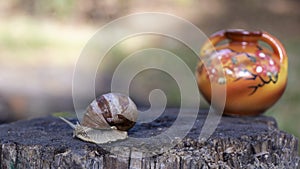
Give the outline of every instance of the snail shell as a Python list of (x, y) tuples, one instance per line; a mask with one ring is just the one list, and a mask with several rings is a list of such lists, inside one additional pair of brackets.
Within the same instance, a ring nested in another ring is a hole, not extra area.
[(109, 93), (98, 97), (89, 105), (83, 117), (81, 124), (78, 123), (75, 125), (69, 121), (61, 117), (60, 118), (68, 124), (74, 129), (73, 136), (85, 141), (94, 143), (99, 144), (122, 140), (127, 138), (127, 131), (134, 126), (138, 116), (138, 112), (136, 106), (132, 100), (128, 96), (118, 93)]
[(81, 125), (96, 129), (107, 129), (112, 127), (110, 126), (115, 126), (119, 130), (126, 131), (133, 127), (138, 116), (138, 112), (136, 106), (132, 100), (128, 96), (118, 93), (108, 93), (96, 98), (88, 107), (86, 112), (83, 117), (83, 121), (82, 121)]

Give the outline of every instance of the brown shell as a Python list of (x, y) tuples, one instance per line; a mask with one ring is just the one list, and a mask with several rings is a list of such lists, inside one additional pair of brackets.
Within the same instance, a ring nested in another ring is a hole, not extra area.
[(114, 126), (119, 130), (126, 131), (133, 127), (136, 121), (138, 116), (138, 112), (136, 106), (132, 100), (128, 96), (118, 93), (109, 93), (98, 97), (89, 105), (83, 118), (81, 125), (84, 126), (96, 129), (106, 129), (110, 128)]

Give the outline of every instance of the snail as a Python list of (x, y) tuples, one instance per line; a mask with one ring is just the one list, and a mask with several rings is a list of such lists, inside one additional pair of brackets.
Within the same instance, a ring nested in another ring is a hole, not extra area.
[(62, 117), (59, 117), (68, 124), (74, 129), (73, 136), (78, 138), (84, 141), (100, 144), (107, 143), (119, 140), (127, 139), (127, 131), (134, 126), (138, 116), (138, 111), (136, 106), (134, 102), (127, 96), (123, 94), (117, 93), (107, 93), (96, 98), (87, 108), (82, 121), (80, 125), (77, 121), (76, 125)]

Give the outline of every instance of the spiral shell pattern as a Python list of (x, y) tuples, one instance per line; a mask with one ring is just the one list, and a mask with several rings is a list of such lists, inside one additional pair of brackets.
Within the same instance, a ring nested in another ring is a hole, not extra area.
[(138, 116), (138, 112), (136, 106), (132, 100), (128, 96), (118, 93), (109, 93), (100, 96), (95, 99), (88, 107), (83, 117), (83, 121), (81, 123), (82, 126), (84, 126), (96, 129), (107, 129), (115, 127), (119, 130), (126, 131), (133, 127), (136, 121)]

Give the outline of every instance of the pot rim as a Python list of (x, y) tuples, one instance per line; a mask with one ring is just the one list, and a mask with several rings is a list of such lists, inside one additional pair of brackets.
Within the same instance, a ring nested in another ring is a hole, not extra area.
[(225, 29), (225, 34), (227, 37), (230, 36), (262, 36), (262, 31), (250, 31), (243, 29), (227, 29), (226, 31)]

